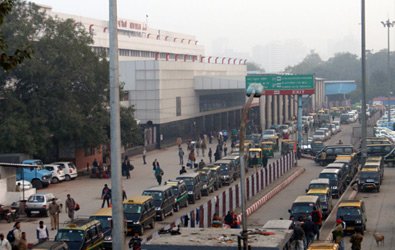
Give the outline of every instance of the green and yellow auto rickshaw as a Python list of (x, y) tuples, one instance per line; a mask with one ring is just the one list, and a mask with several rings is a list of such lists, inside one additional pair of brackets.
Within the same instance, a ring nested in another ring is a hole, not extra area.
[(292, 152), (296, 153), (296, 149), (297, 145), (296, 141), (288, 139), (283, 139), (281, 143), (281, 155), (284, 155), (290, 152)]
[(264, 141), (262, 142), (261, 143), (261, 148), (263, 152), (263, 155), (267, 157), (267, 158), (272, 157), (274, 157), (274, 152), (273, 148), (274, 144), (272, 141)]
[(263, 150), (260, 148), (250, 148), (248, 151), (248, 165), (250, 168), (257, 167), (262, 167), (263, 165)]

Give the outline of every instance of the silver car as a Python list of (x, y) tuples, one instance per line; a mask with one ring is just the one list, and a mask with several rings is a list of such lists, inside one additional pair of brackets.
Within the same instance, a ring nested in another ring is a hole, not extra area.
[(54, 200), (55, 200), (57, 204), (61, 205), (62, 204), (60, 199), (57, 199), (53, 193), (37, 193), (30, 196), (29, 197), (26, 203), (26, 210), (25, 210), (28, 217), (30, 217), (33, 215), (41, 215), (47, 217), (48, 215), (49, 204)]
[(325, 141), (327, 139), (326, 132), (323, 130), (316, 130), (314, 134), (313, 135), (313, 140), (318, 140)]

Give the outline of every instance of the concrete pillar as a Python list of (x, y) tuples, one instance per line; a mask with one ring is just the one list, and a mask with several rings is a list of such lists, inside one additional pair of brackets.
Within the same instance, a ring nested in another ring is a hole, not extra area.
[(295, 113), (294, 112), (294, 95), (289, 96), (290, 98), (290, 119), (291, 119), (293, 118)]
[(272, 124), (272, 96), (266, 96), (267, 113), (267, 118), (266, 122), (267, 120), (266, 127), (269, 128)]
[(285, 96), (284, 97), (284, 120), (287, 122), (289, 119), (289, 96), (287, 95)]
[(278, 96), (272, 96), (272, 100), (273, 112), (273, 119), (274, 117), (273, 122), (275, 124), (279, 124), (278, 121), (278, 106), (277, 99), (278, 101)]
[(259, 108), (260, 122), (260, 126), (262, 130), (262, 132), (265, 128), (266, 116), (266, 96), (261, 96), (259, 100)]
[(282, 124), (284, 119), (284, 96), (278, 96), (279, 98), (279, 105), (278, 107), (280, 112), (279, 113), (279, 124)]

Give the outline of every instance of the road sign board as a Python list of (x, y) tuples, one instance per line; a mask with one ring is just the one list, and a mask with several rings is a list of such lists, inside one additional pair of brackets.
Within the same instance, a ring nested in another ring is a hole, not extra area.
[(261, 95), (298, 95), (313, 94), (315, 93), (314, 84), (314, 75), (277, 75), (273, 74), (271, 75), (252, 75), (246, 76), (246, 84), (247, 94), (249, 91), (249, 89), (258, 89), (262, 91)]

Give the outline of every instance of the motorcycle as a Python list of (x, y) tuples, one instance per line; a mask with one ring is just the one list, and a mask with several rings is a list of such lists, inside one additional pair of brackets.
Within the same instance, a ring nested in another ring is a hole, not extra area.
[(16, 219), (16, 210), (11, 208), (11, 207), (0, 204), (0, 220), (5, 220), (9, 223), (10, 223)]

